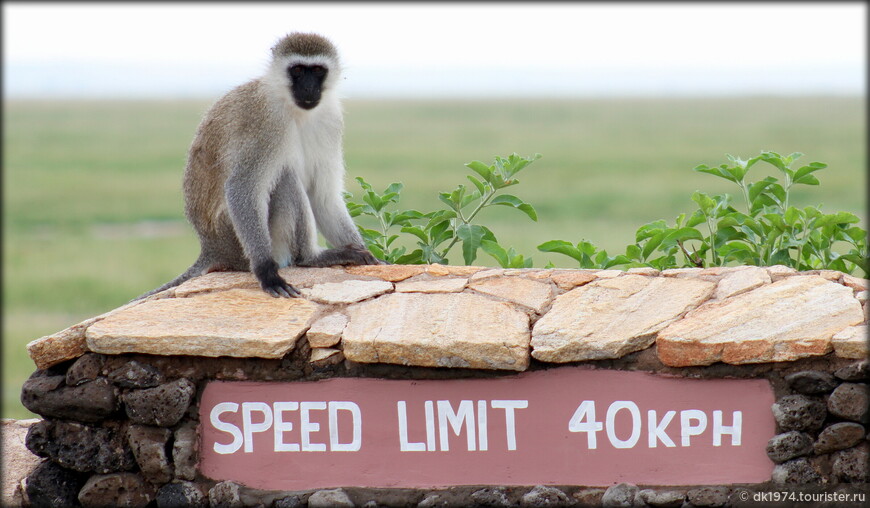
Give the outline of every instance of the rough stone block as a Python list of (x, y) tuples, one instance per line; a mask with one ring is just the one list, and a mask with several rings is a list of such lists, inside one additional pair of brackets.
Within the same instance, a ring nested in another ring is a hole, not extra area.
[(819, 394), (830, 393), (838, 384), (838, 382), (831, 373), (820, 371), (801, 371), (785, 376), (785, 380), (791, 389), (802, 394), (815, 395)]
[(100, 421), (113, 414), (118, 408), (118, 400), (114, 387), (104, 378), (98, 378), (92, 381), (88, 381), (76, 386), (65, 386), (65, 376), (51, 376), (42, 371), (37, 371), (22, 385), (21, 402), (27, 409), (42, 416), (90, 422)]
[(648, 505), (657, 508), (677, 508), (683, 505), (686, 495), (684, 492), (673, 490), (656, 491), (651, 489), (646, 489), (638, 492), (638, 496), (639, 500)]
[(190, 381), (184, 378), (152, 388), (132, 391), (124, 395), (123, 399), (128, 417), (133, 423), (166, 427), (172, 426), (179, 422), (186, 412), (196, 390), (195, 385)]
[(348, 318), (344, 315), (340, 313), (332, 313), (314, 322), (306, 334), (309, 343), (312, 348), (329, 348), (339, 343), (342, 334), (348, 322)]
[(866, 423), (870, 422), (870, 409), (867, 408), (870, 403), (870, 394), (868, 394), (868, 385), (861, 383), (841, 383), (831, 394), (828, 399), (827, 404), (828, 411), (835, 416), (845, 419), (857, 422)]
[(817, 276), (790, 277), (724, 300), (710, 302), (690, 312), (682, 319), (672, 324), (660, 332), (656, 340), (658, 356), (664, 364), (674, 367), (712, 364), (719, 361), (734, 364), (789, 361), (804, 357), (822, 355), (831, 351), (831, 336), (846, 327), (860, 323), (864, 320), (860, 305), (853, 297), (850, 289)]
[(178, 428), (175, 432), (172, 450), (172, 455), (176, 478), (186, 480), (193, 480), (196, 478), (197, 454), (197, 434), (196, 425), (192, 423), (188, 423)]
[(103, 363), (103, 356), (91, 353), (86, 353), (76, 360), (69, 368), (66, 373), (66, 384), (69, 386), (76, 386), (88, 381), (94, 381), (100, 373)]
[(84, 508), (103, 508), (113, 506), (118, 507), (122, 506), (128, 508), (145, 508), (156, 496), (156, 490), (154, 486), (144, 481), (139, 475), (132, 473), (116, 473), (104, 475), (95, 475), (89, 478), (78, 494), (78, 500)]
[[(525, 313), (514, 309), (511, 305), (474, 294), (445, 294), (397, 293), (352, 306), (348, 310), (350, 322), (344, 332), (342, 341), (345, 355), (350, 361), (366, 363), (388, 363), (419, 366), (480, 368), (487, 369), (525, 370), (529, 363), (529, 318)], [(382, 316), (395, 316), (390, 320), (384, 320)]]
[(531, 341), (533, 358), (543, 361), (560, 363), (587, 360), (618, 358), (632, 352), (646, 348), (654, 342), (655, 334), (687, 311), (709, 298), (715, 287), (714, 283), (698, 280), (632, 275), (594, 281), (557, 297), (549, 311), (535, 323)]
[(362, 275), (376, 277), (389, 282), (398, 282), (426, 272), (427, 265), (360, 265), (358, 266), (349, 266), (344, 269), (347, 273), (355, 275)]
[(564, 492), (557, 488), (549, 486), (537, 485), (521, 497), (519, 505), (523, 507), (566, 506), (570, 504), (570, 499)]
[(127, 431), (128, 442), (138, 465), (145, 479), (154, 484), (161, 484), (169, 482), (173, 477), (173, 468), (166, 451), (168, 442), (173, 433), (168, 429), (159, 427), (132, 425)]
[(111, 371), (107, 377), (113, 384), (125, 388), (148, 388), (156, 386), (163, 382), (163, 376), (157, 369), (150, 365), (140, 363), (134, 360), (132, 360)]
[(832, 338), (832, 345), (836, 356), (844, 358), (861, 359), (867, 358), (870, 354), (870, 343), (868, 343), (868, 325), (858, 325), (849, 327), (835, 334)]
[(687, 501), (694, 507), (725, 507), (729, 500), (730, 488), (726, 486), (708, 486), (689, 490), (686, 494)]
[(771, 283), (771, 279), (767, 271), (763, 267), (747, 266), (739, 269), (728, 272), (719, 280), (716, 290), (714, 294), (714, 298), (720, 300), (741, 294), (766, 284)]
[(273, 298), (261, 290), (232, 289), (227, 291), (197, 295), (186, 298), (168, 298), (150, 301), (111, 316), (91, 326), (87, 332), (88, 345), (92, 351), (107, 354), (140, 353), (160, 355), (175, 355), (280, 358), (294, 347), (296, 341), (308, 328), (317, 306), (301, 298)]
[(603, 507), (629, 507), (634, 506), (634, 501), (639, 491), (637, 486), (627, 483), (619, 483), (608, 488), (603, 495), (601, 502)]
[(807, 458), (803, 457), (776, 465), (771, 476), (772, 483), (783, 484), (802, 484), (819, 483), (823, 480), (821, 476), (815, 469)]
[(88, 478), (85, 474), (64, 468), (50, 461), (46, 461), (37, 466), (28, 477), (26, 483), (26, 493), (31, 507), (37, 508), (60, 507), (73, 507), (78, 505), (78, 493)]
[(870, 479), (870, 474), (868, 474), (868, 462), (870, 462), (870, 443), (865, 442), (858, 446), (851, 448), (835, 452), (832, 467), (832, 474), (842, 481), (853, 483), (867, 483)]
[(833, 424), (825, 428), (819, 435), (814, 447), (816, 454), (822, 454), (844, 449), (849, 448), (859, 443), (866, 436), (866, 429), (862, 425), (852, 422), (842, 422)]
[(813, 450), (813, 438), (808, 434), (796, 431), (789, 431), (775, 436), (771, 438), (767, 445), (766, 450), (768, 457), (775, 463), (781, 463), (798, 457), (812, 454)]
[(355, 505), (348, 495), (344, 490), (339, 488), (339, 489), (320, 490), (313, 493), (308, 500), (308, 508), (353, 508)]
[(104, 427), (96, 427), (75, 422), (59, 420), (43, 420), (30, 427), (26, 439), (26, 445), (31, 451), (40, 456), (49, 458), (63, 467), (81, 472), (89, 472), (106, 473), (132, 470), (135, 466), (135, 460), (122, 432), (116, 428)]
[(814, 431), (820, 429), (827, 415), (825, 403), (819, 400), (812, 399), (802, 395), (790, 395), (780, 398), (772, 407), (772, 412), (779, 428), (785, 431), (795, 430), (800, 431)]
[(840, 368), (834, 372), (834, 376), (845, 381), (861, 381), (870, 380), (870, 362), (863, 360), (845, 366)]
[(157, 508), (208, 508), (208, 498), (196, 484), (189, 482), (174, 482), (163, 485), (158, 491), (156, 495)]
[(553, 270), (550, 279), (561, 289), (566, 290), (570, 290), (588, 283), (596, 279), (594, 272), (577, 270)]

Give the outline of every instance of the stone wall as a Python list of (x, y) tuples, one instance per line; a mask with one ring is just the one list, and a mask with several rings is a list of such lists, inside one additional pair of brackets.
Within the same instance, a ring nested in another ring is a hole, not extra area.
[[(799, 272), (783, 267), (656, 270), (510, 270), (430, 265), (282, 269), (281, 274), (302, 292), (302, 299), (273, 299), (260, 291), (251, 273), (212, 273), (33, 342), (27, 347), (38, 369), (22, 388), (22, 403), (44, 419), (29, 428), (26, 445), (45, 460), (26, 478), (24, 500), (32, 506), (461, 506), (472, 504), (495, 506), (643, 505), (660, 506), (758, 506), (750, 494), (786, 490), (820, 494), (867, 492), (867, 281), (832, 271)], [(462, 486), (445, 489), (375, 489), (349, 485), (343, 489), (285, 492), (261, 491), (204, 477), (197, 469), (197, 403), (208, 380), (298, 381), (340, 376), (403, 379), (448, 379), (510, 376), (519, 371), (559, 368), (564, 364), (619, 370), (638, 370), (691, 378), (764, 378), (770, 382), (778, 402), (771, 409), (778, 431), (766, 450), (775, 467), (769, 483), (752, 485), (638, 486), (623, 483), (606, 488), (581, 486)]]

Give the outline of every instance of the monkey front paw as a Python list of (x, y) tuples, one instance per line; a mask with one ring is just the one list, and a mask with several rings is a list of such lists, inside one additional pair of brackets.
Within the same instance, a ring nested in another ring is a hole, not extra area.
[(285, 297), (287, 298), (300, 296), (299, 291), (285, 281), (278, 273), (277, 268), (277, 264), (270, 260), (270, 262), (265, 263), (255, 268), (254, 272), (261, 285), (262, 289), (267, 293), (274, 297)]

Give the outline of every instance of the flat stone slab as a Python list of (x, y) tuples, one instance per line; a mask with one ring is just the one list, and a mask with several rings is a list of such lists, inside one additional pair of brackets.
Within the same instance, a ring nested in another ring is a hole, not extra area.
[(859, 324), (864, 320), (860, 305), (853, 295), (852, 289), (815, 275), (789, 276), (772, 283), (722, 301), (709, 302), (689, 313), (681, 320), (667, 327), (658, 334), (657, 349), (659, 357), (664, 364), (671, 366), (709, 365), (719, 361), (734, 364), (789, 361), (804, 357), (825, 354), (831, 351), (831, 336), (849, 326)]
[(393, 290), (393, 284), (387, 281), (379, 280), (370, 281), (346, 280), (346, 281), (335, 283), (327, 283), (314, 285), (311, 289), (305, 289), (301, 290), (302, 295), (307, 298), (323, 303), (330, 304), (345, 304), (354, 303), (380, 295)]
[(348, 310), (350, 322), (344, 331), (342, 340), (345, 357), (352, 361), (366, 363), (382, 363), (434, 367), (459, 367), (524, 371), (529, 365), (529, 319), (526, 314), (515, 309), (508, 303), (495, 301), (484, 296), (464, 293), (450, 294), (399, 293), (388, 295), (352, 306)]
[(716, 287), (715, 283), (702, 280), (665, 277), (653, 277), (633, 274), (597, 280), (558, 296), (551, 309), (534, 326), (531, 342), (533, 357), (542, 361), (562, 363), (585, 360), (616, 358), (647, 347), (655, 341), (655, 334), (687, 311), (699, 305), (710, 297)]
[(342, 333), (348, 322), (348, 318), (344, 315), (339, 313), (333, 313), (316, 320), (307, 332), (306, 336), (311, 347), (316, 348), (326, 348), (334, 346), (340, 341)]
[(443, 277), (439, 277), (431, 280), (406, 280), (396, 284), (396, 291), (402, 293), (418, 292), (423, 293), (448, 293), (461, 292), (466, 286), (467, 280), (463, 278)]
[(472, 281), (468, 286), (476, 291), (508, 300), (532, 309), (539, 314), (552, 297), (552, 288), (550, 284), (513, 276), (488, 278), (478, 281)]
[(2, 434), (2, 461), (0, 461), (0, 482), (2, 482), (2, 491), (0, 497), (0, 506), (8, 507), (21, 506), (23, 500), (20, 488), (21, 481), (25, 478), (44, 460), (33, 454), (25, 445), (26, 434), (32, 425), (39, 423), (40, 419), (16, 420), (3, 418), (0, 424), (0, 434)]
[(832, 337), (832, 345), (836, 355), (845, 358), (860, 359), (870, 357), (870, 344), (868, 344), (868, 325), (860, 325), (858, 326), (852, 326), (837, 333)]
[(317, 305), (300, 298), (273, 298), (260, 290), (233, 289), (227, 291), (198, 295), (187, 298), (171, 298), (148, 301), (112, 315), (90, 326), (86, 333), (88, 347), (91, 351), (106, 354), (121, 354), (131, 352), (160, 355), (178, 355), (280, 358), (294, 347), (297, 339), (308, 329), (310, 321), (317, 309)]

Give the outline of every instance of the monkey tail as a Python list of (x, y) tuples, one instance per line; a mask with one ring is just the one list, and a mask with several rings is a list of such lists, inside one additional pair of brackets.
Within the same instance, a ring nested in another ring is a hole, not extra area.
[(180, 275), (159, 287), (136, 297), (131, 302), (139, 300), (168, 289), (179, 285), (192, 278), (203, 274), (204, 270), (208, 268), (211, 264), (210, 260), (204, 258), (204, 256), (200, 255), (196, 262)]

